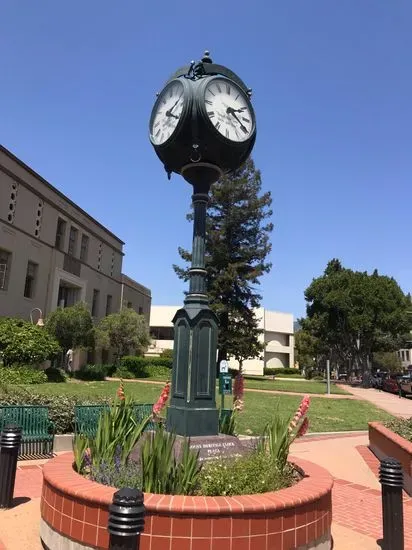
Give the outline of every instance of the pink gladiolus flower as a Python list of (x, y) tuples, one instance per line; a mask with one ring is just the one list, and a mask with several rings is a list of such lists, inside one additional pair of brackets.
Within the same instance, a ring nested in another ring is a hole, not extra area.
[(117, 397), (122, 401), (126, 400), (125, 399), (125, 394), (124, 389), (123, 380), (121, 380), (120, 383), (119, 387), (117, 391)]
[(297, 411), (296, 412), (289, 426), (289, 432), (292, 432), (294, 428), (298, 425), (299, 421), (305, 416), (309, 408), (310, 404), (310, 399), (309, 395), (305, 395), (302, 400)]
[(301, 437), (305, 435), (308, 430), (309, 426), (309, 421), (307, 417), (306, 416), (300, 427), (297, 433), (297, 437)]
[(233, 401), (234, 405), (233, 406), (234, 410), (240, 411), (243, 410), (244, 404), (243, 398), (244, 396), (244, 379), (242, 374), (238, 373), (234, 380), (233, 395)]
[(157, 417), (165, 406), (169, 397), (170, 391), (170, 382), (167, 382), (163, 389), (161, 394), (158, 400), (153, 407), (153, 416)]

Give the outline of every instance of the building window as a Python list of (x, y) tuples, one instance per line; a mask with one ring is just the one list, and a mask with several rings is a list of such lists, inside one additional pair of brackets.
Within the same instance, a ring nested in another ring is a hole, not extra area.
[(64, 250), (64, 244), (66, 228), (66, 223), (63, 219), (59, 218), (58, 217), (56, 233), (55, 247), (60, 250)]
[(89, 238), (87, 235), (83, 234), (82, 236), (81, 243), (80, 256), (80, 260), (84, 261), (85, 263), (87, 260), (88, 254)]
[(112, 303), (112, 297), (111, 295), (107, 295), (106, 302), (106, 316), (110, 314), (111, 313)]
[(150, 327), (150, 331), (151, 337), (152, 339), (161, 340), (173, 340), (174, 338), (174, 327)]
[(143, 313), (143, 307), (139, 306), (138, 311), (139, 315), (142, 315)]
[(0, 290), (7, 290), (9, 275), (11, 263), (11, 253), (7, 251), (0, 249)]
[(75, 256), (78, 233), (78, 231), (73, 225), (70, 229), (69, 240), (68, 250), (68, 254), (72, 256)]
[(93, 292), (92, 309), (91, 313), (92, 317), (96, 317), (98, 316), (99, 304), (99, 299), (100, 291), (96, 289), (94, 289)]
[(24, 293), (24, 297), (29, 298), (33, 298), (35, 290), (35, 287), (37, 272), (38, 265), (33, 262), (29, 261), (27, 265), (27, 269), (25, 282)]
[(100, 241), (98, 251), (98, 253), (97, 268), (100, 272), (101, 268), (102, 252), (102, 244)]

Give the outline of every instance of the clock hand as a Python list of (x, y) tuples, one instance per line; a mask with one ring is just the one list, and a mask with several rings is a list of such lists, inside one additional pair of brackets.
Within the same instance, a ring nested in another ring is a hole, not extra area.
[(167, 111), (166, 112), (166, 116), (172, 116), (176, 118), (180, 118), (172, 114), (172, 112), (176, 106), (179, 102), (180, 100), (180, 96), (178, 99), (171, 108)]
[(239, 123), (240, 124), (240, 128), (246, 133), (249, 131), (246, 128), (238, 118), (234, 109), (230, 107), (228, 107), (226, 112), (228, 113), (226, 114), (231, 114)]

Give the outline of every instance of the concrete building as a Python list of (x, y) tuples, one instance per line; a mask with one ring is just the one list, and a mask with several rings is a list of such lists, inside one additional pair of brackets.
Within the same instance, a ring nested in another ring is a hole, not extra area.
[(397, 354), (401, 362), (401, 366), (403, 370), (406, 370), (411, 364), (412, 366), (412, 349), (402, 349), (397, 351)]
[(44, 316), (58, 307), (68, 307), (79, 301), (88, 302), (93, 317), (97, 320), (106, 315), (120, 310), (122, 304), (132, 307), (149, 321), (151, 300), (150, 290), (122, 274), (123, 244), (121, 240), (6, 149), (0, 145), (0, 316), (15, 316), (29, 320), (31, 310), (39, 307)]
[[(261, 358), (245, 361), (243, 365), (244, 372), (248, 374), (263, 374), (264, 367), (275, 368), (294, 368), (294, 345), (293, 314), (277, 312), (261, 308), (256, 311), (256, 315), (259, 320), (259, 326), (263, 331), (261, 338), (265, 348)], [(178, 306), (158, 306), (152, 305), (150, 319), (150, 331), (152, 342), (150, 353), (159, 354), (165, 349), (173, 349), (173, 326), (172, 321)], [(236, 360), (230, 360), (230, 367), (239, 368)]]

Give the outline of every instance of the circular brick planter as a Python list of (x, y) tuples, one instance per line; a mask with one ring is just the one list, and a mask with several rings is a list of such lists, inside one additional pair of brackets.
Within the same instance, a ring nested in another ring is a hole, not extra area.
[[(255, 495), (231, 497), (192, 497), (145, 494), (146, 517), (145, 530), (141, 537), (140, 550), (273, 550), (311, 549), (326, 550), (331, 549), (331, 529), (332, 511), (331, 492), (333, 484), (332, 478), (326, 470), (312, 463), (298, 459), (290, 459), (305, 471), (305, 477), (293, 487), (274, 492)], [(41, 501), (41, 521), (40, 534), (45, 547), (51, 550), (59, 549), (81, 550), (91, 548), (108, 549), (107, 523), (108, 519), (108, 508), (115, 490), (83, 478), (73, 470), (73, 453), (67, 453), (51, 460), (44, 466), (43, 473), (44, 477)]]

